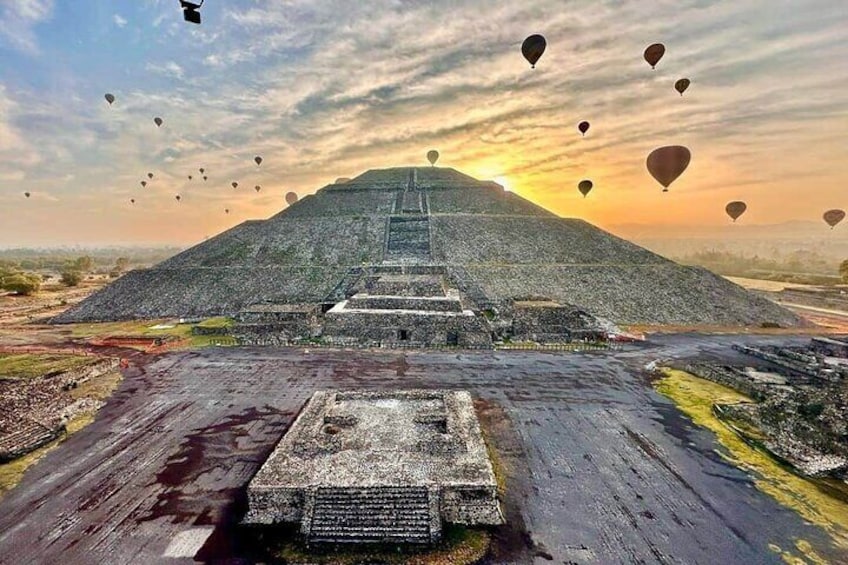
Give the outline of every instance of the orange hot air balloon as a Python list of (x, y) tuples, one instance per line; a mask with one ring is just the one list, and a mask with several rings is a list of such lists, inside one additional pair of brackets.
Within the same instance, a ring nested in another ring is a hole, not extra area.
[(823, 219), (832, 229), (844, 219), (846, 215), (845, 211), (838, 209), (827, 210), (823, 215)]
[(535, 34), (526, 38), (522, 44), (521, 51), (526, 60), (531, 64), (531, 68), (535, 68), (535, 64), (543, 54), (546, 48), (546, 39), (541, 35)]
[(587, 121), (581, 121), (578, 126), (579, 131), (585, 136), (586, 132), (588, 131), (590, 127), (590, 123)]
[(592, 189), (593, 187), (593, 182), (590, 180), (582, 180), (578, 185), (578, 189), (585, 198)]
[(667, 189), (687, 168), (691, 159), (691, 154), (688, 148), (681, 146), (665, 146), (656, 149), (649, 154), (646, 163), (647, 168), (649, 172), (661, 185)]
[(430, 150), (427, 154), (427, 158), (431, 165), (433, 167), (438, 160), (440, 155), (438, 151), (436, 150)]
[(665, 46), (660, 43), (655, 43), (646, 48), (644, 55), (644, 59), (650, 64), (653, 69), (663, 56), (665, 52)]
[(734, 222), (746, 211), (747, 207), (746, 203), (741, 201), (734, 201), (727, 204), (725, 209), (727, 214), (731, 217)]
[(285, 197), (286, 202), (289, 206), (292, 205), (298, 201), (298, 195), (294, 192), (288, 192)]

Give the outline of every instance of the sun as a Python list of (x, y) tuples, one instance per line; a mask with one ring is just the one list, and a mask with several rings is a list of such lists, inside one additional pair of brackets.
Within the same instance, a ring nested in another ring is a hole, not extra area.
[(503, 176), (498, 176), (493, 178), (493, 181), (503, 186), (506, 191), (511, 191), (511, 185), (507, 177)]

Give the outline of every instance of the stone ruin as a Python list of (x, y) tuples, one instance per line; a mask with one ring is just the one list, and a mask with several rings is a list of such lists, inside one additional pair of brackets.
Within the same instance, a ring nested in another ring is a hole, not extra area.
[(504, 522), (498, 501), (496, 479), (468, 391), (426, 390), (384, 392), (316, 392), (248, 486), (248, 510), (242, 523), (250, 525), (300, 523), (300, 531), (309, 543), (400, 543), (429, 544), (441, 539), (443, 522), (468, 525), (496, 525)]

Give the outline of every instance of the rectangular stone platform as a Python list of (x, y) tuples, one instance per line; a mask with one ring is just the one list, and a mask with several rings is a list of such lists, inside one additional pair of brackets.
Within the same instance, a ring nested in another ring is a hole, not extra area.
[(498, 504), (495, 477), (468, 392), (411, 390), (386, 392), (346, 392), (326, 391), (316, 392), (248, 487), (248, 511), (243, 522), (251, 525), (298, 521), (308, 541), (343, 543), (376, 542), (431, 543), (441, 538), (442, 522), (465, 524), (501, 524), (503, 520)]

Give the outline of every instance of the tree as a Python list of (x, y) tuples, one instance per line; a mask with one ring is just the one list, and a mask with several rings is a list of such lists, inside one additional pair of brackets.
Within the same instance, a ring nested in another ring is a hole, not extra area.
[(7, 291), (26, 296), (37, 292), (40, 288), (41, 280), (37, 275), (21, 273), (15, 273), (15, 274), (4, 276), (2, 282), (2, 288)]
[(66, 269), (61, 274), (61, 282), (67, 286), (70, 287), (78, 286), (83, 279), (83, 275), (80, 271), (71, 269)]
[(80, 256), (74, 263), (74, 269), (83, 273), (87, 273), (91, 271), (94, 267), (94, 263), (93, 259), (89, 256)]
[(848, 259), (847, 259), (840, 264), (839, 271), (840, 275), (842, 278), (843, 282), (848, 283)]
[(125, 257), (118, 257), (115, 264), (114, 271), (124, 272), (128, 269), (129, 265), (129, 259)]

